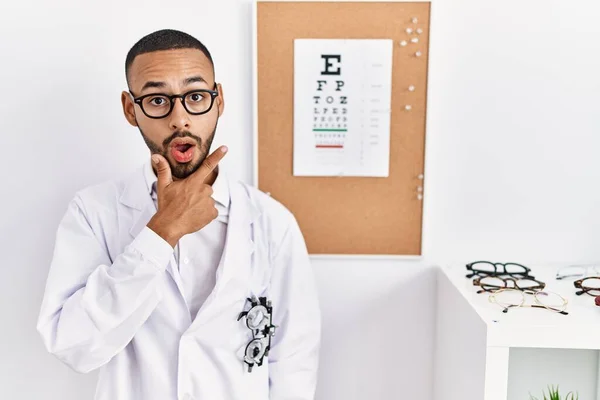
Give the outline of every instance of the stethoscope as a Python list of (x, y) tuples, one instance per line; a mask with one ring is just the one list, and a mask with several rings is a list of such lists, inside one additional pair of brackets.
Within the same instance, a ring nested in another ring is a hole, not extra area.
[(272, 324), (272, 302), (265, 297), (258, 298), (254, 297), (246, 299), (251, 303), (251, 309), (240, 313), (237, 319), (238, 321), (245, 317), (246, 326), (253, 332), (253, 338), (246, 347), (244, 355), (244, 361), (248, 366), (248, 372), (252, 372), (253, 365), (262, 366), (264, 358), (268, 356), (271, 344), (271, 339), (275, 334), (276, 326)]

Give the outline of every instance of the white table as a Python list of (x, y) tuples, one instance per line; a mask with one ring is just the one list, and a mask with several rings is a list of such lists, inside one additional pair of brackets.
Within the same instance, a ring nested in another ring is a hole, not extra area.
[[(439, 269), (437, 291), (437, 327), (435, 349), (435, 400), (506, 400), (508, 388), (509, 354), (511, 348), (600, 349), (600, 307), (595, 306), (593, 297), (588, 295), (576, 296), (572, 280), (555, 280), (556, 267), (528, 265), (536, 279), (546, 283), (546, 290), (558, 292), (569, 300), (567, 316), (543, 309), (527, 308), (514, 308), (503, 314), (501, 306), (489, 302), (487, 293), (477, 294), (478, 287), (473, 285), (472, 280), (465, 277), (468, 272), (465, 267), (466, 262), (458, 262), (443, 266)], [(533, 298), (526, 298), (528, 304), (533, 304)]]

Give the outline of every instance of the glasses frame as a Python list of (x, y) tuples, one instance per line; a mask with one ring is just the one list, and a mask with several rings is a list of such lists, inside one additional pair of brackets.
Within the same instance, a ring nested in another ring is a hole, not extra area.
[(600, 292), (600, 288), (597, 288), (587, 287), (583, 284), (586, 280), (591, 279), (600, 279), (600, 276), (590, 276), (585, 278), (577, 280), (573, 282), (573, 283), (576, 289), (581, 289), (575, 293), (575, 294), (579, 296), (583, 294), (587, 294), (594, 297), (599, 297), (597, 296), (599, 295), (590, 293), (592, 291), (596, 291)]
[[(466, 264), (466, 269), (471, 272), (465, 276), (468, 278), (471, 278), (477, 276), (481, 277), (492, 276), (505, 276), (521, 278), (534, 278), (534, 276), (530, 275), (531, 270), (530, 268), (520, 264), (512, 262), (504, 263), (495, 263), (493, 262), (480, 260)], [(474, 269), (473, 266), (476, 264), (488, 264), (494, 267), (494, 272)], [(506, 265), (513, 265), (518, 266), (523, 268), (525, 272), (524, 273), (518, 272), (506, 272)], [(503, 270), (499, 271), (499, 267), (503, 267)]]
[[(503, 313), (507, 313), (510, 308), (525, 307), (538, 308), (542, 308), (547, 309), (553, 312), (564, 315), (568, 315), (568, 311), (565, 311), (568, 305), (568, 299), (555, 292), (545, 291), (537, 291), (533, 292), (529, 291), (524, 291), (511, 288), (506, 288), (504, 289), (500, 289), (496, 291), (491, 293), (488, 297), (488, 301), (497, 305), (503, 308)], [(505, 292), (509, 292), (509, 291), (521, 293), (522, 299), (521, 303), (517, 305), (509, 304), (508, 305), (497, 302), (496, 295)], [(543, 294), (552, 294), (557, 296), (561, 298), (564, 303), (561, 309), (552, 307), (545, 305), (538, 299), (538, 295), (542, 295)], [(537, 304), (525, 304), (525, 294), (530, 294), (534, 296), (534, 300)]]
[[(497, 290), (504, 289), (515, 289), (526, 292), (535, 292), (540, 291), (544, 289), (546, 285), (544, 282), (537, 280), (530, 276), (522, 278), (513, 278), (515, 277), (504, 278), (500, 276), (486, 276), (482, 277), (478, 277), (473, 280), (473, 285), (481, 287), (481, 290), (477, 291), (478, 294), (485, 292), (491, 293)], [(505, 285), (504, 287), (500, 287), (491, 285), (486, 285), (484, 282), (483, 286), (480, 281), (485, 278), (495, 278), (499, 279), (503, 281)], [(536, 282), (538, 285), (536, 286), (524, 288), (519, 287), (517, 281), (519, 280), (528, 280)], [(513, 282), (514, 287), (508, 287), (507, 283), (511, 281)], [(486, 289), (490, 287), (494, 289)]]
[[(570, 265), (559, 268), (556, 273), (555, 280), (561, 280), (573, 278), (580, 278), (582, 279), (595, 276), (589, 273), (592, 272), (597, 275), (600, 273), (600, 266), (597, 264), (586, 264), (584, 265)], [(569, 274), (566, 272), (570, 269), (574, 269), (577, 268), (583, 269), (584, 272), (580, 274), (573, 273)]]
[[(165, 118), (170, 115), (175, 105), (175, 99), (180, 99), (182, 105), (188, 114), (193, 115), (202, 115), (208, 113), (213, 108), (215, 100), (219, 95), (217, 88), (217, 84), (215, 82), (214, 90), (204, 89), (197, 89), (188, 91), (182, 94), (175, 94), (171, 95), (164, 93), (151, 93), (137, 97), (130, 90), (129, 92), (133, 99), (134, 103), (138, 104), (143, 113), (149, 118), (154, 119), (160, 119)], [(152, 96), (162, 96), (168, 98), (170, 102), (170, 107), (168, 112), (162, 116), (152, 116), (147, 113), (143, 106), (143, 100)], [(207, 110), (199, 113), (191, 112), (187, 107), (184, 100), (187, 96), (193, 93), (198, 93), (196, 92), (207, 93), (211, 96), (211, 103)]]

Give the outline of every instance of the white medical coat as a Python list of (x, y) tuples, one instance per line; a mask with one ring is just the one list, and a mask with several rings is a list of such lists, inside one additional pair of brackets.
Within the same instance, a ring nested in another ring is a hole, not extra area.
[[(144, 182), (143, 167), (126, 178), (89, 187), (77, 193), (70, 203), (57, 231), (55, 247), (37, 327), (49, 352), (76, 371), (84, 373), (100, 368), (95, 400), (296, 400), (313, 399), (316, 383), (320, 337), (320, 313), (314, 279), (302, 234), (294, 217), (286, 208), (262, 192), (238, 182), (229, 181), (231, 204), (225, 249), (218, 269), (215, 288), (192, 321), (181, 290), (182, 284), (171, 246), (146, 227), (155, 209)], [(273, 322), (277, 327), (269, 356), (261, 367), (255, 366), (250, 374), (243, 361), (244, 351), (253, 334), (243, 320), (237, 320), (239, 313), (249, 309), (247, 298), (265, 296), (273, 303)]]

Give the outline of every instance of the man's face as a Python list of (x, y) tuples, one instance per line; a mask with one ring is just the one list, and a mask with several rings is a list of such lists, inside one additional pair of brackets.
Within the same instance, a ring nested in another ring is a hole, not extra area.
[[(160, 154), (168, 160), (174, 179), (184, 179), (198, 169), (208, 154), (215, 134), (218, 120), (223, 111), (224, 105), (221, 84), (215, 89), (219, 92), (210, 111), (201, 115), (192, 115), (187, 112), (180, 99), (174, 99), (174, 106), (170, 114), (163, 118), (154, 119), (145, 115), (139, 104), (135, 104), (128, 92), (123, 92), (121, 97), (125, 115), (130, 124), (139, 128), (143, 138), (152, 154)], [(159, 93), (168, 95), (181, 94), (194, 90), (203, 89), (215, 90), (214, 71), (209, 59), (198, 49), (178, 49), (146, 53), (136, 57), (129, 71), (129, 86), (132, 93), (138, 98), (143, 95)], [(155, 103), (160, 104), (159, 98)], [(148, 100), (153, 101), (151, 96)]]

